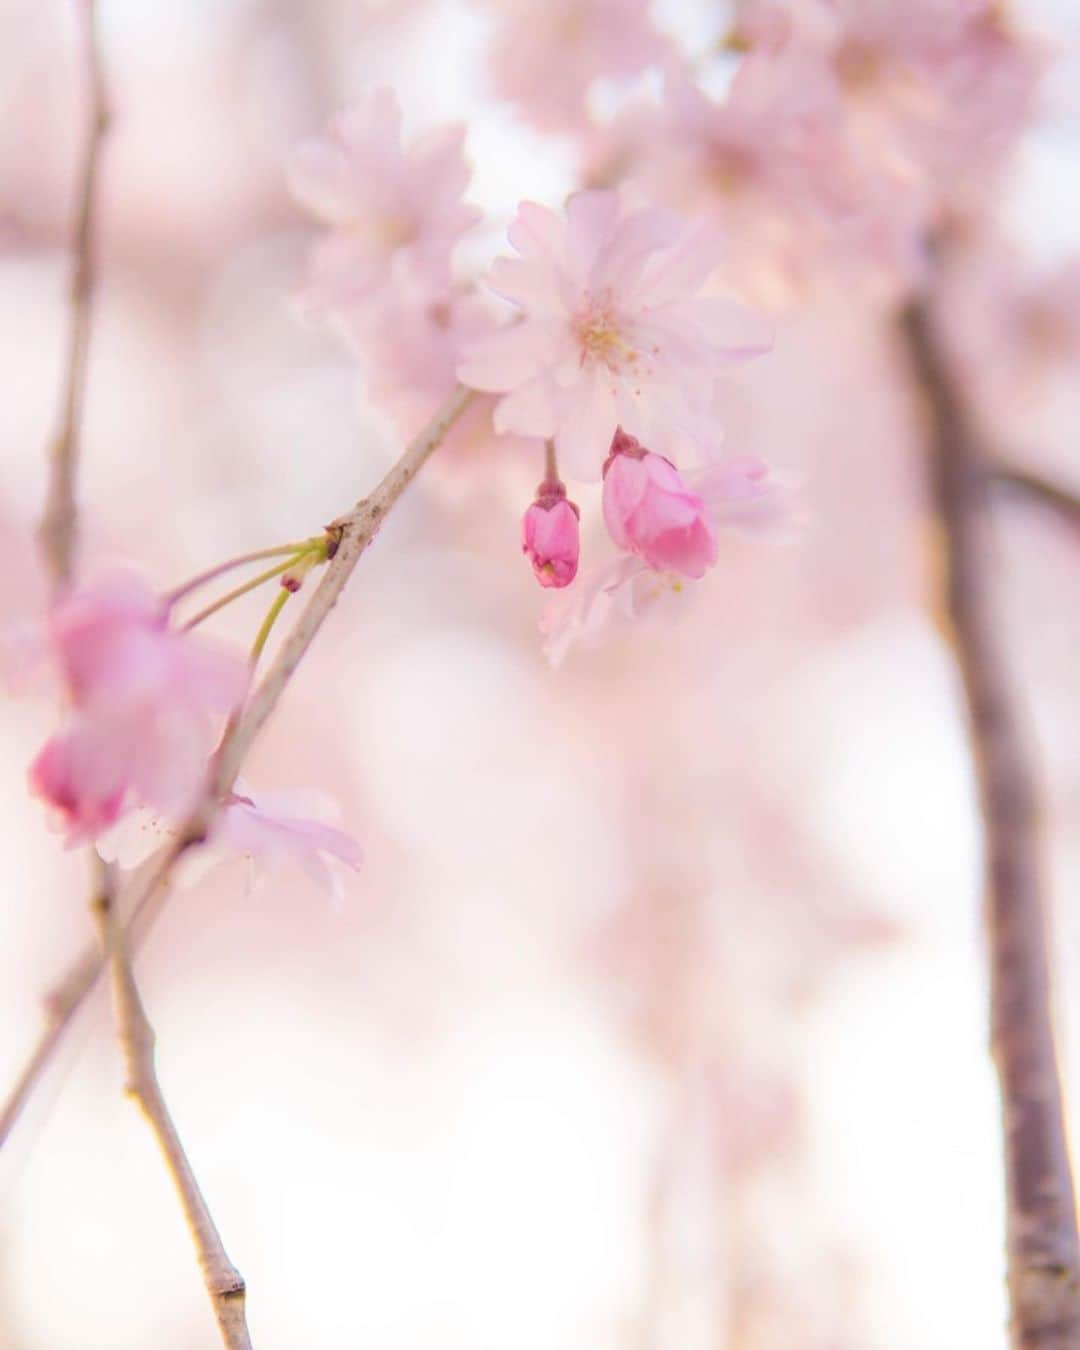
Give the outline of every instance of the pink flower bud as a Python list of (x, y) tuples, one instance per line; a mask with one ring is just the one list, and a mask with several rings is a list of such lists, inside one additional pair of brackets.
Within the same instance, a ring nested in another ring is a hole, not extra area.
[(648, 451), (620, 429), (616, 431), (604, 469), (603, 508), (605, 522), (616, 545), (637, 555), (655, 570), (675, 572), (697, 580), (716, 562), (718, 554), (717, 536), (703, 499), (689, 488), (675, 467), (664, 457)]
[(544, 588), (564, 588), (573, 581), (578, 569), (580, 546), (579, 513), (577, 506), (566, 500), (565, 489), (561, 483), (543, 483), (538, 491), (536, 499), (524, 514), (522, 521), (522, 548), (532, 564), (537, 579)]

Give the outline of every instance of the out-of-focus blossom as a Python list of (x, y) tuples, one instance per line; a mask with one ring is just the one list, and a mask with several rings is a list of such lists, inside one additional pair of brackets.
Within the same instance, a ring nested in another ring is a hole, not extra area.
[(586, 121), (585, 97), (592, 82), (600, 77), (632, 76), (663, 59), (668, 46), (650, 22), (646, 0), (497, 0), (497, 27), (489, 55), (493, 84), (498, 95), (516, 104), (534, 124), (545, 131), (578, 130)]
[(297, 789), (256, 792), (239, 780), (219, 817), (209, 841), (211, 849), (239, 854), (249, 860), (257, 876), (288, 866), (297, 867), (330, 896), (339, 900), (342, 892), (340, 877), (331, 863), (337, 862), (355, 871), (363, 860), (363, 850), (354, 838), (334, 824), (339, 814), (336, 802), (324, 793)]
[(487, 303), (473, 291), (433, 285), (414, 273), (402, 277), (398, 285), (342, 317), (347, 339), (362, 358), (372, 395), (389, 414), (406, 421), (425, 420), (454, 387), (457, 367), (468, 344), (493, 331), (496, 325)]
[[(180, 882), (185, 886), (193, 885), (221, 862), (240, 855), (251, 864), (253, 882), (288, 865), (298, 867), (335, 899), (340, 898), (341, 886), (335, 863), (357, 870), (364, 857), (359, 843), (336, 824), (340, 814), (336, 800), (321, 792), (299, 788), (257, 793), (241, 778), (226, 799), (205, 843), (182, 860)], [(176, 837), (180, 818), (145, 809), (131, 811), (97, 840), (102, 858), (126, 870), (137, 867), (161, 845)]]
[(288, 167), (292, 193), (331, 230), (313, 247), (306, 300), (312, 311), (341, 317), (379, 291), (405, 282), (411, 272), (431, 285), (449, 286), (451, 253), (459, 237), (479, 219), (479, 213), (461, 202), (470, 174), (463, 155), (464, 129), (459, 126), (440, 128), (416, 140), (407, 151), (403, 148), (401, 110), (394, 92), (381, 88), (332, 119), (326, 136), (299, 145)]
[(910, 276), (919, 257), (926, 223), (925, 203), (919, 195), (883, 202), (881, 183), (858, 162), (847, 132), (842, 101), (824, 63), (804, 61), (798, 52), (783, 47), (779, 51), (753, 50), (742, 60), (722, 100), (707, 95), (687, 70), (669, 68), (662, 101), (637, 100), (591, 142), (591, 174), (604, 176), (619, 164), (653, 195), (689, 212), (712, 211), (722, 226), (727, 244), (723, 265), (724, 280), (753, 302), (785, 306), (833, 271)]
[(247, 664), (198, 637), (171, 629), (162, 602), (139, 578), (123, 574), (63, 597), (47, 617), (45, 644), (71, 710), (66, 724), (46, 745), (30, 769), (31, 788), (55, 809), (70, 843), (95, 836), (129, 806), (141, 804), (180, 814), (192, 805), (203, 783), (218, 718), (235, 708), (247, 687)]
[(670, 620), (685, 608), (688, 586), (686, 580), (675, 572), (657, 571), (637, 555), (627, 554), (591, 569), (575, 586), (549, 601), (542, 612), (539, 622), (545, 656), (553, 667), (558, 667), (575, 645), (587, 649), (598, 646), (637, 626), (644, 620)]
[(617, 425), (673, 459), (717, 444), (720, 434), (712, 411), (718, 371), (731, 362), (761, 353), (769, 345), (761, 324), (730, 300), (701, 295), (720, 257), (719, 237), (710, 226), (690, 230), (675, 216), (655, 208), (633, 204), (625, 192), (597, 188), (571, 197), (565, 219), (537, 204), (523, 203), (508, 235), (519, 258), (497, 260), (490, 272), (490, 287), (522, 308), (522, 320), (471, 347), (458, 373), (463, 382), (479, 390), (504, 394), (495, 409), (496, 430), (554, 439), (561, 462), (577, 478), (596, 480)]
[(30, 790), (48, 804), (65, 834), (67, 847), (90, 840), (114, 824), (120, 815), (126, 793), (126, 785), (117, 766), (116, 756), (108, 740), (92, 725), (80, 725), (48, 740), (27, 771)]
[(541, 586), (556, 589), (568, 586), (577, 574), (580, 552), (579, 510), (575, 504), (566, 500), (564, 485), (544, 482), (522, 520), (522, 549), (531, 562), (535, 575)]
[(704, 501), (710, 519), (718, 528), (736, 528), (742, 530), (772, 529), (788, 521), (791, 516), (790, 490), (784, 482), (777, 479), (765, 461), (753, 456), (734, 456), (717, 460), (685, 475), (688, 486)]
[[(775, 6), (769, 5), (768, 38), (781, 50), (789, 45), (807, 70), (816, 58), (825, 62), (837, 84), (852, 135), (860, 147), (865, 171), (890, 176), (898, 192), (930, 191), (947, 201), (981, 185), (996, 172), (1032, 113), (1045, 61), (1041, 47), (1012, 27), (997, 0), (884, 0), (870, 5), (861, 0), (798, 0), (789, 7), (787, 26), (776, 22)], [(754, 34), (752, 11), (746, 18), (747, 31)]]
[(676, 468), (666, 459), (643, 448), (636, 440), (617, 429), (604, 470), (603, 497), (604, 518), (614, 543), (620, 548), (636, 554), (657, 571), (670, 571), (697, 580), (717, 561), (718, 540), (703, 499), (688, 487)]

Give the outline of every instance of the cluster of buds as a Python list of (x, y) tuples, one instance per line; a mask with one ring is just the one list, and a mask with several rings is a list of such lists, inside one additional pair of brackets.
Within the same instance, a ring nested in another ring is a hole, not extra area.
[[(639, 558), (651, 569), (699, 580), (718, 559), (718, 533), (703, 498), (689, 487), (672, 461), (643, 447), (637, 439), (616, 428), (603, 469), (602, 511), (609, 533), (618, 548)], [(577, 576), (580, 553), (580, 511), (576, 504), (567, 499), (565, 487), (551, 465), (522, 521), (522, 549), (531, 562), (537, 581), (546, 588), (564, 588)]]

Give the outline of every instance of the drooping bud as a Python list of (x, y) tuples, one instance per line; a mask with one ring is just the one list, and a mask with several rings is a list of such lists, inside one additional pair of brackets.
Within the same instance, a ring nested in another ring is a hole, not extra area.
[(564, 484), (549, 479), (540, 485), (535, 499), (522, 517), (522, 550), (529, 558), (538, 581), (544, 588), (562, 588), (569, 585), (577, 574), (580, 552), (579, 510), (575, 504), (567, 500)]
[(607, 528), (617, 546), (637, 555), (657, 571), (672, 571), (697, 580), (718, 560), (718, 540), (704, 500), (687, 486), (675, 466), (665, 458), (648, 450), (618, 428), (605, 463), (602, 504)]

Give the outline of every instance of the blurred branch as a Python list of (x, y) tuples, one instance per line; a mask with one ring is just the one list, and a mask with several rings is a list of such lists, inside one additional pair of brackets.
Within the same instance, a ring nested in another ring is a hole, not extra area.
[(93, 905), (103, 959), (110, 975), (117, 1034), (125, 1064), (127, 1093), (136, 1101), (154, 1134), (177, 1191), (194, 1243), (205, 1283), (225, 1346), (230, 1350), (252, 1350), (245, 1315), (245, 1281), (229, 1260), (160, 1088), (155, 1065), (155, 1036), (135, 981), (124, 929), (116, 921), (110, 884), (104, 884)]
[[(427, 426), (407, 448), (371, 494), (329, 527), (338, 544), (321, 582), (251, 700), (243, 716), (228, 731), (219, 750), (211, 788), (201, 806), (179, 831), (178, 836), (135, 873), (120, 899), (129, 916), (123, 935), (129, 948), (139, 941), (163, 908), (175, 864), (186, 851), (204, 839), (223, 795), (230, 789), (253, 742), (274, 711), (295, 670), (330, 613), (364, 551), (374, 539), (383, 520), (473, 398), (469, 392), (459, 387)], [(0, 1148), (6, 1140), (49, 1065), (65, 1033), (102, 974), (103, 959), (95, 946), (82, 951), (46, 1001), (49, 1021), (0, 1113)]]
[(1080, 528), (1080, 497), (1050, 480), (1030, 471), (996, 463), (988, 469), (988, 478), (992, 486), (999, 488), (1011, 497), (1024, 498), (1059, 515), (1062, 520), (1076, 528)]
[(927, 417), (927, 461), (941, 556), (941, 594), (950, 638), (964, 687), (984, 831), (992, 1048), (1002, 1094), (1007, 1195), (1008, 1280), (1012, 1314), (1012, 1343), (1016, 1350), (1063, 1350), (1080, 1345), (1080, 1248), (1052, 1021), (1047, 926), (1039, 860), (1037, 791), (994, 623), (987, 562), (986, 457), (950, 374), (926, 300), (916, 300), (901, 315), (900, 329)]
[(43, 515), (38, 528), (38, 540), (54, 589), (62, 589), (71, 579), (77, 527), (75, 488), (86, 380), (94, 270), (93, 255), (99, 168), (102, 146), (108, 123), (103, 67), (98, 36), (98, 20), (96, 0), (82, 0), (77, 7), (81, 18), (89, 107), (89, 121), (81, 169), (73, 245), (73, 269), (70, 293), (70, 323), (57, 426), (49, 451), (49, 482)]

